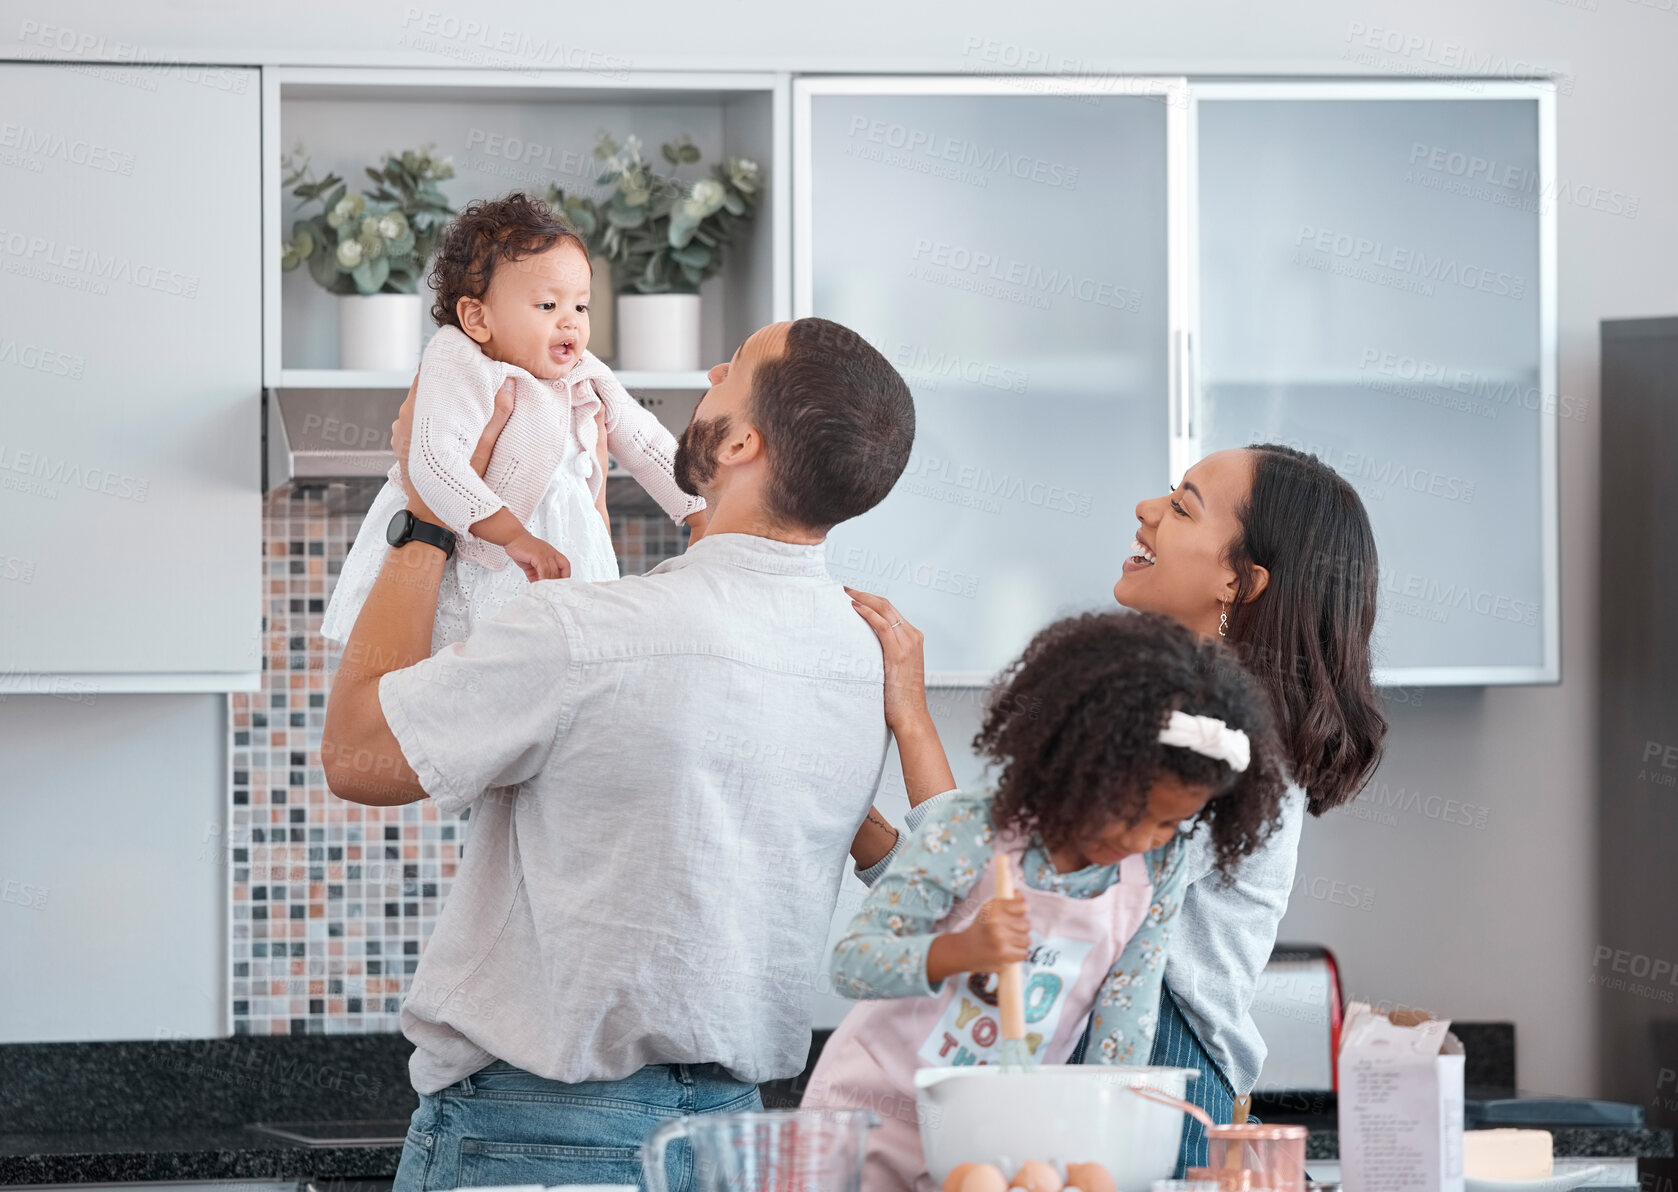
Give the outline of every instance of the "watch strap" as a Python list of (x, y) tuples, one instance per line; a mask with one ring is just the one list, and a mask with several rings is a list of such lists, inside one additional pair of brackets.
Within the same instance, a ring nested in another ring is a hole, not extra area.
[(446, 559), (452, 557), (456, 546), (456, 535), (445, 527), (420, 520), (409, 510), (401, 509), (394, 514), (387, 528), (386, 539), (391, 548), (398, 548), (412, 541), (418, 541), (442, 550)]
[(447, 528), (415, 518), (411, 523), (407, 536), (410, 540), (417, 541), (436, 547), (444, 552), (446, 558), (452, 557), (456, 547), (456, 535)]

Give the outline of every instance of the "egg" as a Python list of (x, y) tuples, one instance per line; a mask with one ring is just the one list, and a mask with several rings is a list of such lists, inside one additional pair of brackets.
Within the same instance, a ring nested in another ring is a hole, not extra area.
[[(990, 1164), (970, 1164), (962, 1166), (969, 1168), (965, 1173), (956, 1192), (1007, 1192), (1007, 1183), (1000, 1169)], [(946, 1189), (950, 1188), (947, 1181)]]
[(1117, 1192), (1115, 1181), (1105, 1167), (1097, 1163), (1067, 1163), (1067, 1186), (1075, 1186), (1083, 1192)]
[(977, 1169), (981, 1164), (968, 1162), (959, 1164), (951, 1169), (942, 1186), (942, 1192), (961, 1192), (962, 1186), (966, 1176)]
[(1037, 1160), (1029, 1160), (1024, 1163), (1014, 1175), (1009, 1184), (1010, 1189), (1022, 1189), (1026, 1192), (1060, 1192), (1063, 1186), (1062, 1181), (1056, 1171), (1048, 1163)]

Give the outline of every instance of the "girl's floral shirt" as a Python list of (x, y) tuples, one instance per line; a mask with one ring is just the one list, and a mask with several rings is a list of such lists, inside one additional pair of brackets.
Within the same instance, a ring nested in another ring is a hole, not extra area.
[[(877, 878), (836, 947), (831, 966), (835, 992), (856, 999), (932, 996), (937, 992), (927, 981), (927, 952), (955, 904), (976, 886), (993, 853), (992, 794), (955, 791), (935, 796), (909, 811), (908, 824), (914, 834), (894, 853), (885, 872)], [(1126, 944), (1097, 992), (1086, 1062), (1146, 1063), (1152, 1046), (1170, 931), (1182, 901), (1187, 837), (1181, 834), (1145, 856), (1154, 893), (1146, 921)], [(1032, 888), (1078, 899), (1098, 896), (1118, 880), (1120, 866), (1092, 866), (1065, 874), (1057, 872), (1040, 839), (1034, 835), (1022, 859), (1023, 878)]]

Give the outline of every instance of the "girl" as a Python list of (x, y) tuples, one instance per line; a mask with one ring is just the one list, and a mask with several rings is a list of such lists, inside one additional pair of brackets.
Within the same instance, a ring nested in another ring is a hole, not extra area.
[[(1209, 842), (1197, 833), (1185, 862), (1185, 889), (1149, 1062), (1201, 1069), (1187, 1095), (1220, 1122), (1230, 1122), (1235, 1099), (1254, 1090), (1267, 1050), (1249, 1012), (1259, 977), (1267, 963), (1293, 884), (1302, 820), (1350, 802), (1379, 763), (1387, 726), (1371, 677), (1370, 639), (1376, 613), (1377, 555), (1367, 512), (1352, 485), (1317, 458), (1285, 446), (1260, 445), (1215, 452), (1191, 466), (1173, 491), (1137, 504), (1138, 529), (1113, 594), (1121, 605), (1170, 617), (1206, 638), (1216, 637), (1230, 645), (1265, 695), (1281, 744), (1281, 763), (1290, 780), (1279, 827), (1225, 880)], [(926, 701), (921, 634), (884, 598), (853, 591), (859, 613), (879, 635), (886, 663), (887, 721), (901, 749), (914, 827), (955, 785)], [(853, 850), (861, 867), (890, 854), (895, 832), (871, 818)], [(1206, 1143), (1203, 1128), (1191, 1118), (1185, 1130), (1177, 1171), (1205, 1165)]]
[[(408, 502), (401, 480), (404, 461), (414, 490), (458, 538), (439, 595), (432, 650), (466, 639), (475, 623), (492, 618), (532, 580), (560, 578), (607, 580), (619, 577), (603, 495), (607, 447), (671, 517), (703, 534), (704, 501), (681, 492), (672, 475), (675, 439), (623, 389), (607, 367), (588, 352), (591, 265), (582, 238), (540, 201), (518, 193), (470, 204), (447, 230), (432, 273), (438, 329), (422, 358), (408, 459), (399, 460), (362, 524), (322, 621), (323, 636), (345, 642), (385, 558), (387, 524)], [(505, 382), (514, 385), (516, 400), (481, 479), (469, 457), (493, 414), (496, 396)]]
[[(1065, 1063), (1091, 1020), (1094, 1052), (1105, 1063), (1140, 1063), (1146, 1060), (1190, 839), (1205, 839), (1224, 872), (1261, 843), (1277, 818), (1284, 785), (1275, 765), (1264, 699), (1230, 654), (1167, 618), (1152, 615), (1088, 614), (1052, 625), (1035, 638), (993, 695), (974, 745), (1000, 769), (994, 791), (945, 793), (873, 887), (834, 952), (835, 989), (847, 996), (879, 1000), (851, 1012), (826, 1045), (810, 1081), (804, 1105), (913, 1106), (915, 1068), (996, 1062), (1000, 1046), (993, 977), (1004, 965), (1025, 961), (1027, 1043), (1039, 1063)], [(930, 1187), (914, 1114), (891, 1111), (870, 1137), (864, 1186), (873, 1189)], [(994, 899), (993, 851), (1020, 873), (1018, 898)]]

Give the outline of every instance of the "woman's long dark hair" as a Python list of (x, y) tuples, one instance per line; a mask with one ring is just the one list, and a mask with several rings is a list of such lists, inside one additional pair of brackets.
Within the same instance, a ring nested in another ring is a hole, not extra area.
[[(1388, 726), (1372, 680), (1370, 646), (1378, 592), (1377, 553), (1367, 513), (1352, 485), (1314, 456), (1283, 445), (1261, 444), (1248, 449), (1256, 456), (1251, 495), (1237, 512), (1242, 529), (1230, 547), (1228, 561), (1237, 578), (1237, 597), (1230, 607), (1227, 640), (1269, 697), (1292, 779), (1307, 790), (1309, 811), (1317, 815), (1350, 801), (1368, 780), (1379, 761)], [(1256, 565), (1268, 569), (1268, 586), (1250, 601)]]

